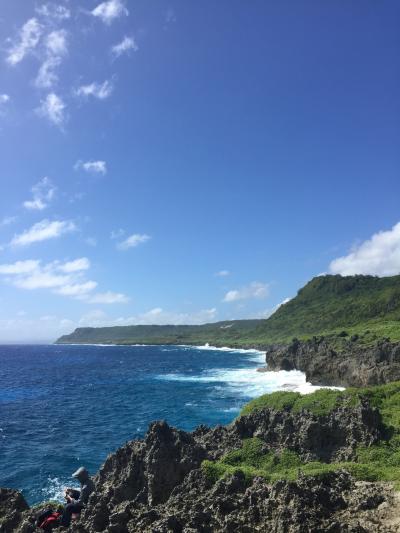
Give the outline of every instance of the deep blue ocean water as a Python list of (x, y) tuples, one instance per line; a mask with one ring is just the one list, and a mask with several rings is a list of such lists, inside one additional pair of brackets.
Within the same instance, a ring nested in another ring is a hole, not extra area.
[(82, 464), (94, 474), (107, 456), (128, 440), (142, 437), (152, 420), (166, 419), (170, 424), (189, 431), (201, 423), (211, 426), (230, 422), (238, 413), (242, 405), (257, 395), (282, 388), (304, 387), (304, 377), (299, 373), (258, 373), (255, 369), (263, 364), (264, 357), (262, 353), (211, 349), (201, 347), (134, 346), (0, 346), (0, 486), (22, 490), (29, 503), (60, 497), (63, 485), (71, 485), (71, 473)]

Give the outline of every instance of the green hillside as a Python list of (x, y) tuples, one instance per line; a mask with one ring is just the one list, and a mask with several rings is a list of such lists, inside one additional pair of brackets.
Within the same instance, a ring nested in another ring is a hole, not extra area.
[(315, 278), (299, 291), (296, 297), (278, 309), (270, 318), (259, 325), (254, 332), (255, 336), (262, 341), (275, 342), (289, 340), (294, 337), (305, 338), (315, 335), (327, 335), (333, 333), (339, 333), (344, 330), (351, 334), (366, 335), (371, 337), (374, 335), (400, 339), (400, 276), (381, 278), (370, 276), (354, 276), (326, 275)]
[(146, 325), (99, 328), (78, 328), (72, 334), (61, 337), (57, 342), (61, 343), (182, 344), (209, 344), (236, 346), (251, 346), (289, 342), (294, 336), (303, 339), (320, 335), (342, 338), (357, 334), (362, 342), (372, 342), (380, 337), (387, 337), (393, 340), (400, 340), (400, 276), (381, 278), (370, 276), (350, 276), (346, 277), (327, 275), (315, 278), (299, 291), (296, 297), (280, 307), (271, 317), (265, 320), (250, 320), (228, 321), (198, 326), (167, 326)]

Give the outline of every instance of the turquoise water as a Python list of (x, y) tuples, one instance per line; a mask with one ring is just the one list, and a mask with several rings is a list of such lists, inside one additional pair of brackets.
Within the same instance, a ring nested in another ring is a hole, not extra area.
[(242, 405), (252, 398), (264, 392), (285, 388), (304, 387), (304, 377), (299, 373), (256, 373), (256, 368), (263, 364), (264, 356), (259, 352), (220, 350), (198, 347), (138, 346), (0, 346), (0, 486), (21, 489), (30, 503), (61, 497), (62, 486), (71, 484), (70, 474), (82, 464), (94, 474), (108, 454), (128, 440), (143, 437), (150, 420), (164, 419), (181, 429), (190, 430), (201, 423), (213, 426), (230, 422), (238, 413)]

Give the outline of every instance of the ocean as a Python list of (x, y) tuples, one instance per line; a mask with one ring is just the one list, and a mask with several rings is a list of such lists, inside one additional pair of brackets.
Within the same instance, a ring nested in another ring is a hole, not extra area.
[(263, 393), (286, 389), (310, 393), (312, 389), (301, 372), (256, 372), (257, 367), (264, 365), (264, 353), (252, 351), (180, 346), (23, 345), (17, 346), (0, 346), (0, 486), (21, 490), (30, 505), (49, 499), (62, 499), (62, 490), (65, 485), (71, 486), (71, 473), (83, 464), (94, 474), (110, 453), (129, 440), (143, 437), (150, 421), (163, 419), (180, 429), (191, 430), (201, 423), (212, 426), (231, 422), (246, 402)]

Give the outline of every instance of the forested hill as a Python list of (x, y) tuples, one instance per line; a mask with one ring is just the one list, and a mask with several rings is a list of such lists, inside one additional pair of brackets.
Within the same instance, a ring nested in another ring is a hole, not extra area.
[(356, 335), (367, 342), (382, 337), (400, 340), (400, 276), (381, 278), (370, 276), (353, 276), (327, 275), (314, 278), (299, 291), (297, 296), (282, 306), (269, 319), (227, 321), (197, 326), (167, 326), (146, 325), (96, 328), (78, 328), (72, 334), (61, 337), (57, 342), (62, 343), (181, 344), (209, 344), (236, 346), (252, 346), (288, 342), (294, 337), (304, 339), (314, 336), (339, 336)]

